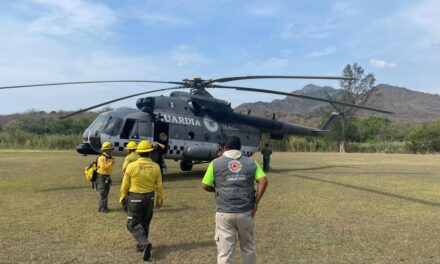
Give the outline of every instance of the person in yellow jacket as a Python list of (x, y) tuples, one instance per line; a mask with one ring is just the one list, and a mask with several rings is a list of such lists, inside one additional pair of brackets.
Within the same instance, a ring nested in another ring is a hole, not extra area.
[(113, 148), (112, 143), (107, 141), (103, 143), (101, 148), (102, 154), (98, 157), (97, 164), (97, 175), (95, 183), (97, 190), (100, 194), (99, 207), (99, 212), (105, 213), (109, 213), (108, 204), (108, 197), (112, 180), (111, 179), (112, 169), (115, 161), (112, 156)]
[(125, 158), (124, 163), (122, 169), (123, 174), (124, 174), (127, 168), (128, 164), (135, 161), (139, 158), (139, 156), (136, 151), (137, 147), (137, 146), (136, 142), (132, 141), (129, 141), (126, 147), (127, 155)]
[(153, 214), (154, 200), (156, 196), (156, 207), (159, 208), (163, 205), (163, 194), (162, 177), (159, 165), (150, 159), (150, 155), (153, 150), (152, 144), (145, 140), (138, 143), (137, 151), (140, 157), (138, 160), (133, 162), (128, 165), (124, 175), (119, 195), (119, 198), (122, 205), (126, 204), (128, 217), (127, 228), (131, 233), (135, 239), (137, 244), (137, 249), (144, 252), (143, 258), (145, 261), (150, 260), (152, 244), (148, 241), (149, 233), (149, 227)]
[[(122, 169), (123, 177), (124, 175), (129, 163), (130, 164), (140, 158), (136, 151), (137, 147), (137, 146), (136, 142), (132, 141), (129, 141), (126, 147), (127, 155), (125, 158)], [(122, 206), (125, 212), (127, 212), (127, 208), (126, 204)]]

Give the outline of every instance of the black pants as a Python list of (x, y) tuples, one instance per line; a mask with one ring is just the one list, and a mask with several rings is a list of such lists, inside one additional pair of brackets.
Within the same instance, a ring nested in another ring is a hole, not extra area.
[(128, 216), (127, 229), (130, 231), (137, 242), (138, 247), (140, 246), (144, 246), (148, 244), (149, 230), (149, 226), (152, 219), (153, 213), (155, 193), (152, 192), (140, 194), (138, 193), (131, 193), (128, 195), (127, 206), (127, 212)]
[(268, 171), (269, 171), (270, 158), (263, 158), (263, 170), (267, 172)]
[(111, 181), (111, 177), (106, 175), (97, 174), (96, 180), (95, 182), (97, 190), (98, 191), (100, 196), (99, 205), (99, 211), (103, 210), (104, 209), (108, 209), (108, 197), (110, 189)]

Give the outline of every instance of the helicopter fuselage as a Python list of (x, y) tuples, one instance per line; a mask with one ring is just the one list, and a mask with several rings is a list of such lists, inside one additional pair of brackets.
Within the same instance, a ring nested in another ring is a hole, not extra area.
[(217, 157), (219, 144), (223, 144), (228, 136), (236, 136), (240, 138), (242, 146), (241, 150), (245, 156), (252, 156), (257, 150), (260, 143), (262, 133), (267, 133), (273, 139), (281, 139), (285, 135), (298, 135), (317, 136), (324, 135), (338, 113), (334, 113), (320, 129), (285, 123), (277, 120), (242, 114), (234, 112), (228, 102), (204, 95), (196, 95), (183, 92), (174, 92), (169, 96), (163, 96), (140, 98), (136, 104), (139, 110), (119, 110), (102, 113), (97, 118), (86, 130), (83, 135), (83, 143), (76, 148), (78, 152), (85, 155), (92, 154), (98, 154), (102, 143), (109, 140), (114, 146), (114, 156), (125, 156), (125, 147), (129, 141), (136, 141), (147, 140), (161, 143), (167, 146), (166, 152), (164, 156), (167, 159), (181, 160), (181, 169), (186, 170), (192, 169), (192, 164), (209, 161)]
[(102, 113), (97, 118), (83, 133), (83, 144), (79, 145), (77, 149), (80, 154), (98, 154), (102, 142), (109, 141), (115, 146), (114, 155), (119, 156), (125, 155), (125, 147), (129, 141), (148, 140), (152, 142), (156, 141), (167, 145), (167, 151), (164, 157), (168, 159), (192, 161), (209, 161), (215, 158), (217, 154), (218, 144), (222, 144), (227, 137), (234, 135), (239, 137), (242, 142), (242, 152), (247, 156), (252, 156), (257, 149), (260, 141), (261, 131), (253, 126), (238, 123), (221, 121), (205, 112), (209, 111), (203, 101), (214, 102), (216, 111), (222, 106), (224, 111), (231, 112), (232, 110), (227, 102), (212, 98), (202, 98), (203, 100), (196, 101), (194, 96), (191, 96), (187, 93), (175, 92), (168, 96), (150, 97), (139, 99), (137, 106), (143, 110), (119, 110)]

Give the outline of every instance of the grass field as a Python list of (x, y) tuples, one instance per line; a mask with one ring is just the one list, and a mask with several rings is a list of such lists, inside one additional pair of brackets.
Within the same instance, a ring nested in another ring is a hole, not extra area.
[[(268, 190), (260, 205), (256, 220), (259, 263), (440, 263), (440, 155), (337, 154), (333, 153), (274, 153)], [(116, 201), (121, 181), (120, 169), (123, 160), (118, 157), (110, 195), (110, 214), (101, 214), (97, 212), (98, 195), (83, 178), (81, 169), (95, 158), (80, 156), (72, 152), (8, 152), (2, 151), (0, 157), (0, 263), (142, 263), (140, 254), (134, 251), (134, 241), (126, 229), (126, 218)], [(216, 249), (214, 241), (214, 196), (199, 189), (205, 166), (196, 167), (193, 172), (183, 173), (178, 170), (177, 163), (167, 161), (170, 168), (165, 183), (165, 203), (163, 208), (155, 213), (151, 227), (151, 240), (153, 244), (153, 262), (158, 263), (216, 263)]]

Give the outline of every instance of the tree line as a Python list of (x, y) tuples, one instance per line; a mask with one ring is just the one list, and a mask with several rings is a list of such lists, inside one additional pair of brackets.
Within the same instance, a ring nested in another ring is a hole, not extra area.
[(31, 110), (24, 114), (17, 114), (10, 116), (0, 116), (0, 149), (30, 149), (53, 150), (73, 150), (81, 141), (81, 134), (96, 117), (99, 113), (84, 113), (76, 117), (62, 120), (57, 117), (65, 114), (65, 112), (53, 112), (47, 113), (43, 111)]
[[(345, 131), (346, 151), (351, 152), (413, 153), (431, 153), (440, 152), (440, 119), (436, 121), (423, 123), (410, 123), (394, 122), (385, 117), (375, 116), (368, 117), (353, 117)], [(32, 111), (22, 115), (17, 115), (12, 119), (5, 121), (5, 117), (0, 118), (0, 149), (28, 149), (73, 150), (81, 141), (81, 134), (96, 117), (99, 113), (84, 113), (74, 118), (59, 120), (60, 113), (51, 113)], [(341, 138), (341, 119), (338, 119), (333, 125), (332, 131), (325, 137), (320, 138), (310, 137), (287, 136), (280, 140), (271, 140), (271, 146), (276, 151), (284, 151), (335, 152), (339, 151)]]
[[(393, 122), (385, 117), (371, 116), (369, 117), (354, 117), (346, 129), (345, 136), (346, 145), (344, 149), (348, 152), (379, 153), (440, 153), (440, 119), (432, 122), (418, 123)], [(330, 152), (338, 152), (340, 149), (341, 136), (340, 131), (341, 121), (339, 120), (334, 123), (332, 131), (327, 136), (321, 138), (288, 136), (281, 141), (271, 140), (272, 148), (276, 151)]]

